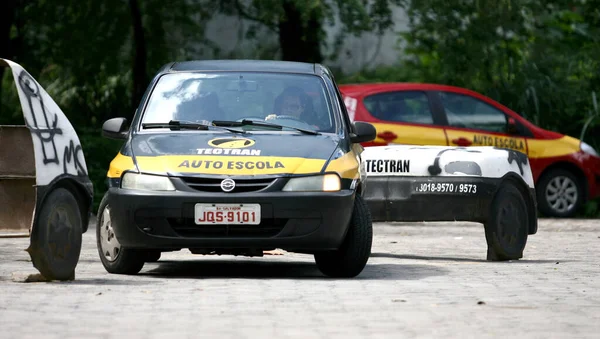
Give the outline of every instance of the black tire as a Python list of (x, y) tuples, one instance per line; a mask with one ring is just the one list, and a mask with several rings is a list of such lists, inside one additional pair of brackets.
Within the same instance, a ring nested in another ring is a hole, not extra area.
[(522, 192), (512, 182), (508, 181), (502, 184), (495, 196), (490, 207), (490, 212), (488, 221), (484, 224), (486, 241), (488, 246), (487, 260), (494, 261), (516, 260), (523, 257), (523, 252), (527, 242), (529, 226), (529, 216), (528, 207)]
[(360, 195), (356, 194), (353, 211), (348, 231), (342, 244), (338, 250), (334, 251), (321, 252), (314, 255), (316, 263), (320, 271), (327, 276), (347, 278), (354, 277), (360, 274), (366, 265), (371, 253), (373, 234), (371, 214), (366, 204)]
[[(99, 206), (97, 217), (96, 234), (98, 254), (103, 265), (107, 272), (115, 274), (122, 274), (133, 275), (139, 273), (143, 267), (146, 260), (146, 252), (136, 249), (130, 249), (121, 247), (117, 254), (114, 261), (107, 259), (102, 247), (102, 227), (108, 227), (104, 223), (104, 210), (109, 207), (107, 203), (107, 195), (105, 194)], [(114, 234), (110, 236), (114, 238)]]
[(60, 187), (51, 191), (45, 198), (39, 213), (37, 221), (33, 228), (30, 241), (30, 245), (27, 251), (30, 255), (34, 267), (48, 280), (75, 280), (75, 269), (78, 263), (82, 246), (82, 219), (77, 201), (73, 194), (67, 189)]
[(162, 253), (159, 251), (147, 251), (146, 254), (145, 262), (155, 262), (159, 261), (160, 258)]
[[(539, 209), (540, 212), (545, 216), (559, 218), (566, 218), (573, 217), (582, 206), (584, 203), (584, 188), (580, 179), (572, 172), (566, 169), (556, 168), (557, 169), (552, 169), (547, 172), (541, 177), (536, 186), (536, 193)], [(546, 193), (554, 179), (558, 178), (568, 178), (573, 184), (577, 192), (573, 195), (576, 197), (576, 203), (565, 211), (558, 210), (553, 207), (551, 201), (549, 201)]]

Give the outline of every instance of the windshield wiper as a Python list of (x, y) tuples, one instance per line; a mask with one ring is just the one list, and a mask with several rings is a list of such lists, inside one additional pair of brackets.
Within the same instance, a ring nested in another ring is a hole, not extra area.
[(257, 121), (244, 119), (241, 121), (218, 121), (216, 120), (212, 122), (216, 126), (227, 126), (231, 127), (246, 126), (251, 125), (265, 127), (275, 128), (281, 130), (284, 128), (288, 128), (296, 130), (304, 133), (314, 135), (318, 135), (322, 133), (316, 131), (289, 126)]
[(237, 133), (245, 133), (245, 131), (236, 129), (232, 129), (218, 126), (200, 123), (191, 122), (175, 120), (172, 120), (167, 123), (143, 123), (142, 126), (144, 129), (159, 128), (169, 128), (172, 130), (190, 129), (195, 130), (208, 130), (212, 127), (218, 127), (218, 128)]

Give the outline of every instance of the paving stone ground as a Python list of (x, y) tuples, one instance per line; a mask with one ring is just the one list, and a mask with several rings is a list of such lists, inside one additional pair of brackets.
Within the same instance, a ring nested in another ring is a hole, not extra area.
[(103, 338), (116, 337), (139, 338), (185, 337), (234, 338), (367, 338), (600, 338), (600, 220), (540, 220), (539, 233), (530, 237), (523, 260), (501, 263), (485, 262), (486, 245), (482, 225), (474, 223), (413, 223), (375, 224), (373, 254), (367, 267), (359, 277), (345, 280), (325, 278), (318, 271), (311, 256), (292, 254), (259, 258), (196, 256), (186, 251), (165, 253), (159, 262), (147, 264), (138, 276), (110, 275), (103, 269), (97, 254), (93, 227), (84, 236), (84, 246), (74, 282), (24, 282), (24, 277), (36, 273), (25, 250), (29, 239), (0, 239), (0, 338)]

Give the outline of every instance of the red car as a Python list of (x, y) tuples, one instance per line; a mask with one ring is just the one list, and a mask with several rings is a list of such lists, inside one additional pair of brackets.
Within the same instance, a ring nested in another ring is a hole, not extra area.
[(370, 122), (376, 127), (377, 137), (373, 142), (363, 143), (364, 147), (394, 144), (469, 146), (493, 146), (518, 150), (529, 156), (536, 186), (539, 210), (543, 215), (551, 217), (572, 217), (586, 201), (600, 196), (600, 157), (592, 147), (578, 139), (540, 128), (505, 106), (483, 95), (467, 89), (445, 85), (412, 83), (378, 83), (374, 84), (351, 84), (339, 86), (351, 120)]

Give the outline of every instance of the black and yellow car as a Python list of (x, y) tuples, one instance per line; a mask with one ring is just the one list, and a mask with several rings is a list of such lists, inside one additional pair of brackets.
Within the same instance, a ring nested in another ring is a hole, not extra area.
[(277, 249), (314, 255), (317, 266), (326, 275), (336, 277), (354, 277), (364, 269), (370, 255), (372, 240), (372, 223), (369, 211), (361, 195), (364, 188), (364, 174), (361, 170), (361, 143), (376, 138), (373, 125), (360, 122), (351, 123), (334, 78), (324, 65), (277, 61), (217, 60), (177, 62), (165, 65), (152, 80), (130, 124), (125, 118), (113, 118), (103, 124), (103, 136), (126, 140), (111, 164), (107, 174), (109, 186), (98, 210), (97, 240), (100, 258), (107, 272), (121, 274), (137, 274), (146, 262), (158, 260), (162, 252), (186, 249), (195, 254), (263, 255), (264, 251)]

